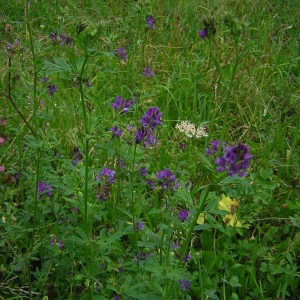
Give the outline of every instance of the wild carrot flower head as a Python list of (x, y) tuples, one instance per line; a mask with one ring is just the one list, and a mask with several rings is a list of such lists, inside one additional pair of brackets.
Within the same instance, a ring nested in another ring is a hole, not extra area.
[(194, 124), (189, 122), (190, 121), (183, 121), (177, 124), (176, 124), (175, 128), (186, 135), (186, 136), (190, 138), (194, 137), (196, 138), (200, 138), (208, 136), (208, 134), (205, 128), (201, 126), (197, 127)]

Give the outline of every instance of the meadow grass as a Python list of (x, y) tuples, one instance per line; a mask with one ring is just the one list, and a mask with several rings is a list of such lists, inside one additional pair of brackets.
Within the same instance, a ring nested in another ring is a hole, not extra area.
[(1, 41), (0, 170), (1, 174), (0, 193), (1, 206), (0, 299), (9, 299), (299, 299), (300, 219), (299, 154), (300, 107), (299, 94), (299, 1), (222, 0), (218, 1), (175, 0), (153, 1), (116, 0), (4, 1), (1, 6)]

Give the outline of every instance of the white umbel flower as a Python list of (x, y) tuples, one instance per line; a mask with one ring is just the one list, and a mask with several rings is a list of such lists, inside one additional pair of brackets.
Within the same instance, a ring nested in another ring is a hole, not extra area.
[(194, 137), (196, 138), (200, 138), (208, 136), (208, 133), (205, 128), (201, 126), (197, 127), (192, 123), (191, 123), (188, 121), (181, 121), (180, 123), (176, 124), (175, 128), (186, 135), (186, 136), (190, 138)]

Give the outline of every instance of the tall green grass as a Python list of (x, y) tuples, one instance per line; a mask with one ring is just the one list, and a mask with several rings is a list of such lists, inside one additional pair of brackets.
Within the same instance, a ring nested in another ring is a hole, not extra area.
[[(299, 292), (300, 219), (299, 182), (299, 30), (297, 26), (299, 11), (297, 1), (200, 1), (65, 1), (13, 1), (3, 1), (0, 17), (1, 50), (0, 161), (1, 172), (0, 195), (1, 230), (0, 275), (0, 298), (8, 299), (297, 299)], [(215, 170), (215, 159), (204, 155), (212, 140), (221, 140), (229, 145), (248, 144), (252, 156), (247, 177), (231, 177)], [(158, 107), (162, 114), (162, 124), (155, 130), (159, 143), (147, 149), (134, 141), (134, 132), (140, 125), (140, 119), (149, 107)], [(174, 126), (185, 119), (207, 129), (208, 137), (189, 138)], [(167, 168), (171, 170), (180, 186), (176, 189), (162, 190), (156, 173)], [(112, 104), (118, 95), (135, 102), (126, 115), (114, 110)], [(116, 171), (114, 183), (106, 185), (95, 178), (104, 167)], [(203, 40), (199, 35), (204, 19), (213, 23), (217, 33)], [(238, 206), (231, 205), (231, 212), (220, 209), (222, 195), (238, 200)], [(49, 35), (56, 32), (72, 38), (72, 44), (53, 43)], [(41, 181), (51, 186), (52, 197), (41, 193)], [(112, 126), (119, 126), (123, 131), (122, 137), (112, 138)], [(150, 15), (156, 18), (155, 29), (151, 29), (145, 20)], [(127, 60), (123, 61), (115, 52), (121, 47), (126, 50)], [(233, 215), (237, 218), (233, 226), (226, 224), (224, 217)], [(152, 77), (142, 76), (144, 68), (151, 68), (156, 74)], [(178, 213), (183, 210), (189, 211), (187, 220), (180, 219)], [(58, 91), (49, 95), (49, 84), (54, 84)], [(148, 176), (139, 174), (140, 167), (148, 168)], [(14, 42), (15, 38), (20, 42), (22, 50)], [(46, 82), (39, 81), (45, 77), (50, 79)], [(151, 188), (151, 180), (157, 185)]]

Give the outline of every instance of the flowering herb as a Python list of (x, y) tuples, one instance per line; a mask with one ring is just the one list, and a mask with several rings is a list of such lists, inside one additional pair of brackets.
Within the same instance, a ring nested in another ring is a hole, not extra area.
[(192, 281), (180, 279), (179, 282), (182, 290), (185, 291), (189, 291), (191, 282)]
[(17, 40), (19, 39), (14, 38), (14, 42), (13, 43), (9, 43), (5, 44), (7, 45), (7, 50), (12, 54), (14, 54), (21, 51), (22, 49), (22, 47), (19, 41)]
[(146, 17), (146, 22), (153, 31), (155, 28), (154, 23), (155, 25), (156, 19), (154, 17), (149, 15), (149, 16)]
[(125, 62), (127, 59), (126, 50), (123, 48), (121, 47), (119, 48), (114, 52), (115, 56), (121, 57), (119, 58)]
[(72, 152), (73, 158), (72, 164), (75, 166), (79, 161), (83, 159), (83, 155), (79, 148), (78, 147), (74, 147)]
[[(241, 176), (239, 177), (247, 176), (246, 170), (249, 168), (249, 161), (252, 157), (249, 151), (249, 146), (245, 145), (241, 143), (235, 146), (228, 146), (226, 149), (224, 141), (221, 146), (222, 154), (221, 156), (217, 157), (215, 162), (217, 166), (216, 169), (217, 172), (222, 172), (227, 171), (228, 175), (232, 177), (236, 175)], [(220, 146), (220, 141), (219, 140), (211, 142), (211, 147), (206, 149), (206, 156), (218, 154), (218, 149)]]
[(189, 214), (190, 213), (186, 210), (179, 210), (178, 214), (178, 218), (183, 221), (185, 221), (187, 218)]
[(99, 173), (96, 178), (98, 181), (102, 181), (104, 179), (106, 184), (113, 184), (115, 180), (115, 177), (116, 171), (111, 170), (105, 167)]
[(145, 77), (153, 77), (155, 75), (153, 70), (152, 69), (145, 67), (147, 68), (144, 68), (142, 76)]
[(203, 22), (204, 27), (203, 29), (199, 31), (199, 34), (200, 38), (204, 39), (208, 37), (212, 36), (216, 34), (216, 29), (214, 25), (214, 20), (212, 19), (208, 20), (204, 19)]
[(157, 184), (163, 188), (163, 190), (175, 190), (179, 187), (179, 183), (177, 181), (175, 176), (170, 170), (166, 168), (166, 169), (160, 171), (156, 173), (157, 183)]
[(40, 79), (41, 84), (42, 83), (44, 83), (50, 80), (49, 79), (48, 77), (44, 77)]
[(144, 227), (144, 222), (141, 221), (136, 224), (137, 228), (139, 231), (143, 231)]
[(53, 96), (55, 92), (56, 94), (57, 92), (57, 87), (53, 84), (51, 84), (47, 86), (47, 91), (49, 95), (49, 96)]
[(50, 184), (47, 184), (43, 181), (42, 181), (38, 183), (38, 198), (39, 198), (44, 194), (49, 197), (53, 196), (52, 195), (52, 188)]
[(121, 112), (124, 113), (128, 113), (131, 106), (134, 106), (132, 105), (136, 104), (136, 98), (134, 97), (132, 101), (131, 101), (127, 99), (123, 99), (122, 96), (117, 96), (115, 100), (116, 101), (112, 103), (112, 107), (116, 110), (118, 110), (122, 109)]
[(70, 49), (72, 47), (73, 39), (69, 37), (64, 34), (60, 34), (59, 36), (57, 31), (54, 32), (51, 32), (49, 36), (53, 43), (53, 45), (55, 45), (59, 43), (63, 46), (69, 46)]
[(176, 124), (175, 128), (186, 135), (187, 137), (191, 138), (193, 137), (198, 138), (207, 137), (208, 135), (206, 128), (201, 126), (197, 127), (192, 123), (191, 123), (188, 121), (183, 121), (177, 124)]
[(115, 126), (111, 128), (112, 136), (113, 138), (120, 137), (122, 134), (122, 130), (117, 126)]
[(149, 127), (153, 130), (155, 130), (157, 126), (162, 124), (161, 118), (162, 114), (157, 107), (150, 107), (147, 112), (141, 117), (140, 122), (143, 126), (148, 127)]

